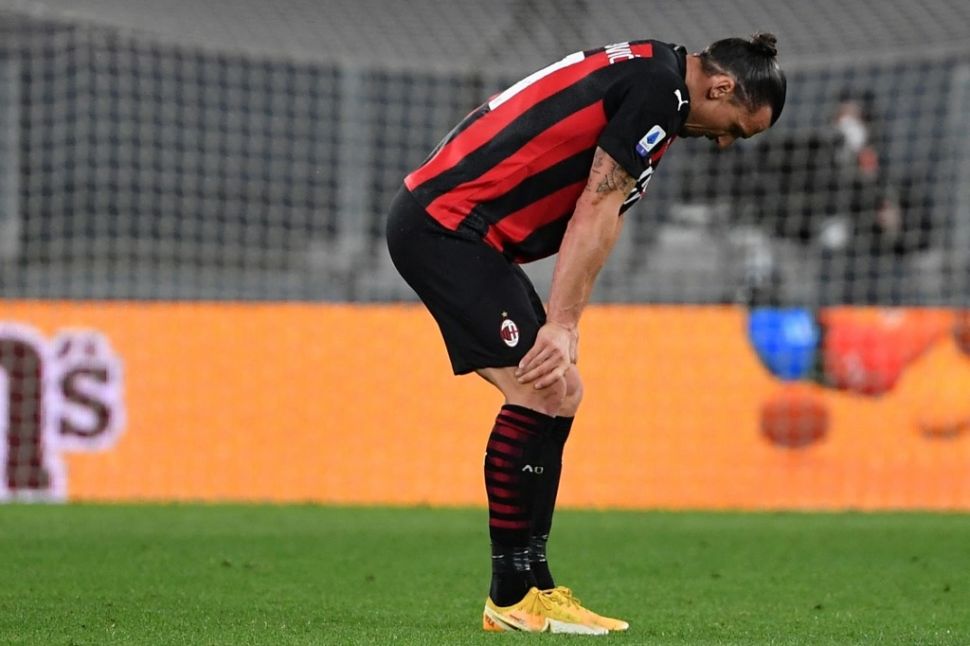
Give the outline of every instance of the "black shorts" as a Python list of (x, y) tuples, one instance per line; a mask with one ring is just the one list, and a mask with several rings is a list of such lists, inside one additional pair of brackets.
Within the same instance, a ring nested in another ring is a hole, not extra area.
[(533, 345), (539, 329), (546, 321), (545, 309), (529, 278), (521, 268), (482, 240), (480, 235), (470, 229), (449, 230), (431, 217), (406, 188), (402, 188), (392, 202), (386, 232), (389, 251), (396, 268), (425, 304), (439, 325), (455, 374), (465, 374), (480, 368), (515, 366)]

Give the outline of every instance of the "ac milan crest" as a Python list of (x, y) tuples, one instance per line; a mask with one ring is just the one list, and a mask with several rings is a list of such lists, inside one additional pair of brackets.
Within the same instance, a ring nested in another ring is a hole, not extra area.
[(519, 330), (515, 322), (510, 319), (505, 318), (501, 324), (500, 335), (505, 344), (510, 347), (515, 347), (519, 341)]

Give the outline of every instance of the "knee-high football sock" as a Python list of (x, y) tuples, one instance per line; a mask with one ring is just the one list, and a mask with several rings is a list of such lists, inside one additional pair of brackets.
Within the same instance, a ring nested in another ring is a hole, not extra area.
[(539, 588), (544, 590), (556, 587), (546, 557), (546, 547), (551, 528), (561, 475), (563, 451), (573, 423), (574, 417), (556, 417), (541, 448), (541, 461), (544, 476), (536, 488), (533, 502), (532, 529), (530, 540), (530, 565)]
[(511, 605), (521, 600), (536, 583), (531, 571), (529, 557), (532, 512), (536, 486), (545, 478), (545, 469), (540, 463), (542, 444), (555, 418), (521, 406), (504, 405), (498, 415), (488, 441), (484, 467), (486, 489), (489, 506), (489, 526), (492, 549), (492, 577), (489, 597), (499, 606)]

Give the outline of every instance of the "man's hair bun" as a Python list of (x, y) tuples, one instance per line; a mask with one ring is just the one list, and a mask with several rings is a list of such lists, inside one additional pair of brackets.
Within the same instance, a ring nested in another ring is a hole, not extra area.
[(751, 41), (757, 51), (770, 58), (776, 57), (778, 53), (777, 42), (777, 38), (774, 34), (763, 32), (759, 32), (752, 36)]
[(752, 35), (750, 39), (732, 37), (716, 41), (698, 54), (706, 75), (721, 74), (729, 74), (734, 77), (736, 84), (733, 97), (745, 104), (752, 110), (764, 105), (770, 105), (772, 110), (771, 124), (775, 124), (783, 108), (787, 92), (787, 80), (776, 59), (778, 51), (776, 35), (765, 32), (759, 32)]

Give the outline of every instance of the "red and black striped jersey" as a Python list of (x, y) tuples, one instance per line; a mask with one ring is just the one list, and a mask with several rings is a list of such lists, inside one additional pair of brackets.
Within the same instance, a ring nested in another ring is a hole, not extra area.
[(472, 112), (443, 139), (422, 165), (405, 178), (405, 185), (433, 218), (449, 229), (457, 230), (463, 223), (482, 234), (484, 241), (517, 262), (526, 262), (557, 253), (577, 201), (586, 184), (597, 145), (607, 152), (638, 182), (620, 209), (621, 214), (641, 198), (652, 175), (690, 110), (686, 81), (686, 50), (654, 39), (619, 43), (571, 55), (523, 79)]

